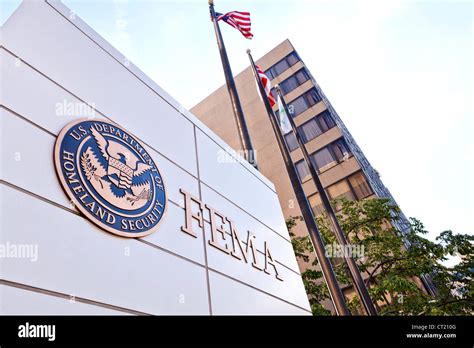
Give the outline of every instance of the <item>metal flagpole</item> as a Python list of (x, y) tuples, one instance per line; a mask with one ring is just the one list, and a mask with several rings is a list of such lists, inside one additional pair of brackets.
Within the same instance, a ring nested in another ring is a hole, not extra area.
[(305, 222), (308, 229), (311, 240), (315, 250), (318, 261), (322, 271), (324, 280), (328, 288), (332, 302), (336, 311), (337, 315), (349, 315), (351, 314), (346, 304), (344, 296), (339, 286), (330, 260), (326, 257), (324, 243), (320, 234), (309, 203), (305, 194), (301, 183), (298, 177), (296, 169), (285, 142), (278, 123), (256, 70), (255, 64), (251, 55), (250, 50), (247, 50), (253, 73), (258, 85), (260, 94), (263, 100), (275, 134), (277, 142), (283, 157), (290, 180), (292, 185)]
[(258, 170), (256, 159), (251, 140), (237, 91), (235, 83), (230, 65), (223, 40), (219, 25), (216, 19), (213, 0), (208, 1), (211, 16), (214, 26), (217, 42), (219, 49), (227, 86), (232, 106), (238, 132), (242, 149), (244, 153), (244, 158)]
[[(302, 151), (304, 159), (308, 165), (311, 175), (326, 211), (329, 217), (336, 236), (336, 238), (341, 247), (345, 247), (348, 243), (345, 234), (340, 226), (335, 213), (331, 205), (327, 194), (322, 184), (318, 174), (310, 158), (306, 148), (301, 138), (294, 121), (289, 112), (288, 107), (284, 99), (279, 86), (275, 86), (278, 95), (284, 107), (287, 116), (298, 143), (299, 147)], [(372, 301), (356, 263), (352, 256), (344, 252), (344, 258), (348, 266), (350, 274), (357, 292), (368, 315), (372, 316), (378, 314)]]

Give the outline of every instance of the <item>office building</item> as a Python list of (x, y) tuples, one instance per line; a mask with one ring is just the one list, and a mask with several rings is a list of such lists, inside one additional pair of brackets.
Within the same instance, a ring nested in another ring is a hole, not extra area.
[[(255, 62), (265, 73), (271, 81), (272, 86), (279, 85), (313, 162), (318, 170), (323, 184), (329, 196), (333, 199), (343, 196), (351, 200), (357, 200), (374, 197), (386, 197), (395, 202), (389, 191), (382, 182), (377, 171), (373, 168), (354, 139), (289, 40), (287, 39)], [(283, 211), (286, 218), (301, 214), (264, 106), (257, 92), (252, 71), (248, 68), (235, 77), (236, 84), (249, 128), (260, 171), (275, 184)], [(226, 87), (222, 86), (190, 110), (235, 149), (239, 149), (239, 139), (235, 127)], [(286, 135), (286, 141), (305, 191), (316, 216), (322, 213), (324, 209), (293, 132)], [(408, 222), (402, 213), (396, 227), (404, 232)], [(297, 235), (303, 235), (308, 233), (303, 222), (296, 227)], [(278, 116), (277, 104), (273, 108)]]

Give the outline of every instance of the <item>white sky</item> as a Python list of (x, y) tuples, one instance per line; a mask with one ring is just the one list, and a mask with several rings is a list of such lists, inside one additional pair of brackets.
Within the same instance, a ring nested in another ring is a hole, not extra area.
[[(284, 39), (289, 38), (358, 143), (407, 216), (414, 216), (424, 222), (432, 238), (447, 228), (462, 233), (474, 233), (473, 180), (474, 166), (473, 117), (473, 25), (474, 6), (472, 1), (370, 0), (317, 0), (309, 1), (273, 0), (235, 1), (215, 0), (216, 11), (246, 10), (251, 12), (254, 39), (250, 41), (225, 24), (221, 26), (234, 74), (238, 73), (249, 65), (245, 50), (250, 47), (256, 60)], [(206, 0), (165, 1), (151, 0), (63, 0), (64, 3), (186, 107), (190, 108), (225, 82)], [(4, 12), (0, 18), (7, 16), (19, 1), (3, 0)]]

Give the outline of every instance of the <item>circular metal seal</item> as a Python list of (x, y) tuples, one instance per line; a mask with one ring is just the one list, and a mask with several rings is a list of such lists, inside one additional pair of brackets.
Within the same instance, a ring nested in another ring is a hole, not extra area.
[(54, 152), (54, 158), (57, 174), (66, 193), (79, 210), (91, 221), (106, 231), (125, 237), (140, 237), (150, 234), (157, 228), (165, 213), (167, 205), (167, 195), (162, 177), (156, 164), (145, 148), (136, 138), (120, 127), (112, 123), (100, 120), (81, 119), (67, 124), (61, 131), (56, 141)]

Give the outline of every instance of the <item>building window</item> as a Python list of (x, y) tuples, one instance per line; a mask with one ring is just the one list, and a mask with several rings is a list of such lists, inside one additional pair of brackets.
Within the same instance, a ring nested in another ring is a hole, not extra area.
[(276, 102), (278, 98), (278, 94), (275, 87), (272, 87), (271, 89), (271, 93), (275, 100)]
[(298, 129), (303, 141), (306, 143), (310, 141), (331, 128), (335, 126), (335, 124), (330, 115), (327, 111), (325, 111), (314, 118), (308, 121), (302, 125), (298, 127)]
[(318, 115), (318, 120), (321, 128), (323, 132), (325, 132), (336, 125), (332, 117), (329, 112), (329, 111), (326, 110)]
[(292, 91), (299, 86), (306, 82), (309, 78), (309, 77), (305, 69), (303, 68), (296, 73), (280, 83), (280, 87), (282, 91), (283, 94), (286, 94)]
[(293, 100), (289, 105), (290, 112), (292, 117), (294, 117), (298, 115), (308, 109), (308, 107), (309, 107), (304, 95), (303, 95)]
[(349, 157), (351, 153), (346, 144), (343, 138), (341, 138), (314, 153), (311, 156), (313, 163), (319, 172), (323, 172), (336, 164), (345, 160)]
[(317, 89), (311, 89), (310, 91), (306, 92), (306, 94), (305, 95), (308, 102), (309, 106), (312, 106), (321, 101), (321, 99), (319, 95), (316, 90)]
[(272, 72), (273, 72), (275, 76), (279, 75), (283, 72), (287, 70), (290, 66), (286, 60), (285, 58), (277, 63), (272, 67)]
[(272, 68), (271, 66), (268, 70), (264, 71), (264, 74), (271, 80), (272, 80), (276, 77), (273, 72)]
[(337, 163), (337, 160), (333, 155), (329, 149), (329, 146), (328, 146), (316, 152), (312, 155), (313, 163), (316, 167), (321, 172), (327, 169)]
[(341, 162), (347, 159), (351, 153), (347, 146), (347, 145), (344, 139), (341, 138), (331, 144), (333, 152), (338, 161)]
[(292, 109), (292, 117), (295, 117), (303, 112), (320, 101), (321, 101), (321, 99), (319, 95), (316, 90), (316, 89), (313, 88), (308, 91), (302, 95), (291, 102), (289, 104), (290, 112)]
[(303, 160), (300, 161), (296, 163), (296, 168), (301, 182), (303, 182), (309, 178), (310, 176), (310, 172), (308, 167), (305, 161)]
[[(345, 198), (349, 200), (355, 200), (354, 194), (353, 193), (347, 181), (346, 180), (342, 180), (328, 187), (327, 186), (327, 191), (331, 199), (336, 199), (344, 197)], [(335, 208), (336, 212), (342, 208), (339, 203)]]
[[(359, 171), (345, 179), (333, 184), (325, 189), (330, 199), (334, 199), (345, 198), (349, 200), (359, 200), (367, 197), (373, 194), (373, 192), (362, 171)], [(320, 197), (318, 193), (316, 193), (308, 198), (315, 216), (321, 215), (325, 210)], [(335, 206), (335, 210), (338, 211), (343, 207), (339, 204)]]
[(300, 60), (296, 53), (297, 52), (293, 52), (275, 64), (266, 71), (265, 70), (265, 75), (272, 80), (274, 78), (282, 73), (295, 64)]
[(286, 58), (287, 61), (290, 66), (292, 66), (298, 62), (300, 60), (297, 54), (293, 50), (293, 52), (289, 54)]
[(366, 179), (365, 175), (360, 171), (350, 176), (348, 179), (356, 196), (358, 200), (365, 198), (373, 194), (373, 192), (369, 184)]
[(308, 142), (323, 133), (315, 118), (313, 118), (313, 119), (305, 123), (299, 127), (298, 128), (299, 132), (301, 135), (305, 143)]
[(320, 197), (318, 193), (315, 194), (309, 197), (309, 202), (312, 208), (313, 212), (315, 216), (318, 216), (324, 213), (325, 210)]
[(297, 140), (295, 135), (292, 130), (291, 132), (285, 135), (285, 139), (290, 152), (293, 151), (298, 148), (298, 145)]

